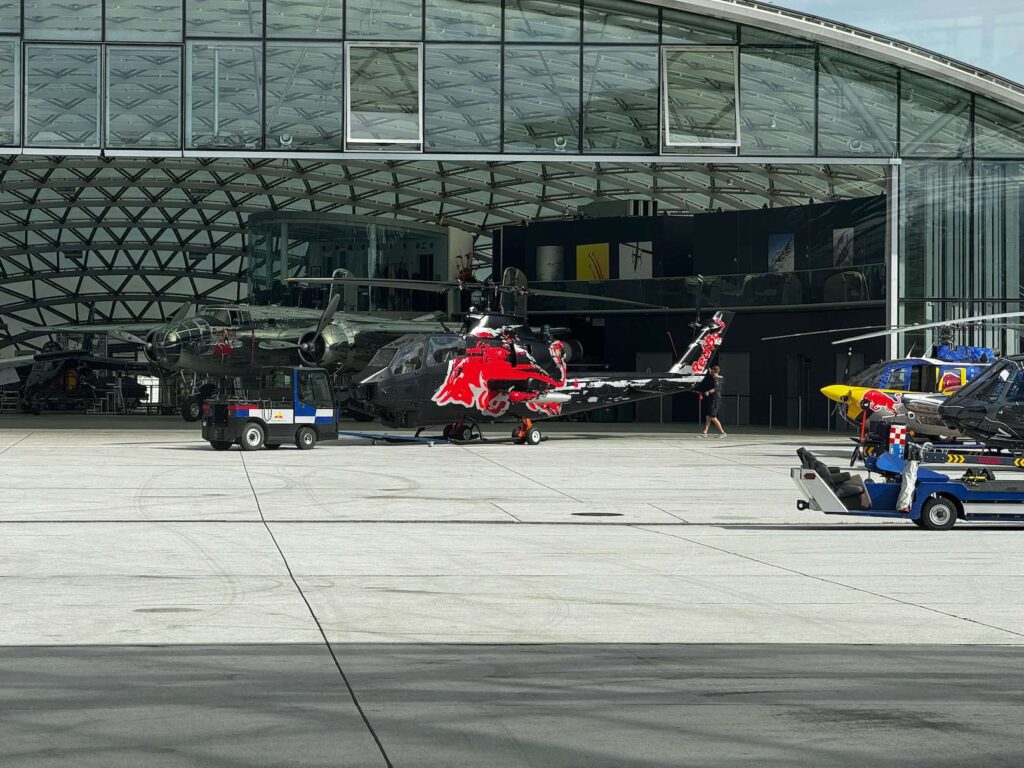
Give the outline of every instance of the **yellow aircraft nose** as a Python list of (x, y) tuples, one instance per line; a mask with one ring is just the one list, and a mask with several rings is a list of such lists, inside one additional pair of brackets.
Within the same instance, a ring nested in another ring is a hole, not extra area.
[(850, 388), (844, 385), (831, 385), (822, 388), (821, 392), (825, 397), (834, 402), (840, 403), (849, 398)]

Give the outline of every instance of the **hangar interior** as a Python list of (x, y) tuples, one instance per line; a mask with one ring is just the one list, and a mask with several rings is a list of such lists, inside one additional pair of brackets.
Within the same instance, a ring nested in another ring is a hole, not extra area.
[[(900, 42), (762, 3), (733, 1), (463, 0), (232, 3), (207, 0), (88, 0), (69, 9), (45, 0), (6, 0), (0, 17), (0, 354), (30, 353), (55, 339), (38, 328), (80, 322), (161, 323), (185, 303), (281, 299), (273, 280), (251, 295), (262, 265), (283, 252), (295, 274), (311, 274), (310, 242), (326, 238), (294, 231), (358, 221), (386, 233), (365, 238), (366, 274), (454, 276), (468, 263), (480, 277), (504, 265), (524, 266), (533, 281), (587, 293), (643, 298), (671, 308), (659, 317), (537, 302), (539, 316), (580, 327), (597, 365), (658, 367), (686, 332), (696, 306), (736, 308), (741, 313), (725, 355), (737, 421), (763, 423), (768, 397), (772, 423), (824, 424), (826, 411), (810, 406), (810, 395), (845, 366), (828, 341), (761, 343), (764, 333), (939, 319), (1020, 306), (1023, 89), (1010, 81)], [(930, 336), (856, 349), (858, 363), (929, 345)], [(965, 338), (1015, 350), (1014, 333), (987, 328)], [(612, 416), (659, 420), (692, 418), (682, 402), (671, 410)], [(397, 257), (405, 227), (432, 258)], [(384, 310), (422, 308), (385, 300)]]

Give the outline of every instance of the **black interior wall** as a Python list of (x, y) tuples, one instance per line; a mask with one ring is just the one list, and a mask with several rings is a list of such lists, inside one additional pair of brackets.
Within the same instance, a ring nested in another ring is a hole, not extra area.
[[(520, 268), (530, 277), (536, 276), (536, 252), (539, 247), (558, 246), (563, 247), (565, 281), (575, 279), (576, 245), (607, 242), (613, 255), (620, 243), (651, 241), (653, 248), (653, 277), (763, 273), (768, 271), (769, 239), (774, 235), (793, 234), (795, 271), (833, 268), (833, 234), (836, 229), (851, 228), (855, 230), (852, 266), (884, 263), (886, 208), (884, 196), (810, 205), (745, 211), (716, 212), (687, 216), (628, 217), (539, 222), (502, 228), (495, 236), (495, 263)], [(618, 278), (618, 259), (610, 258), (611, 278)]]

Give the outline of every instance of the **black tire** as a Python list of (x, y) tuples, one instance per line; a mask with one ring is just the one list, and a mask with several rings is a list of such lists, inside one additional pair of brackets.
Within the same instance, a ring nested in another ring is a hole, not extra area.
[(264, 447), (265, 437), (265, 432), (263, 428), (260, 424), (253, 422), (249, 422), (242, 430), (239, 441), (240, 448), (244, 451), (253, 451), (258, 450)]
[(210, 444), (214, 450), (221, 451), (226, 451), (231, 449), (233, 443), (229, 441), (210, 441)]
[(535, 427), (531, 427), (524, 435), (524, 444), (534, 446), (539, 445), (542, 440), (542, 436), (540, 430)]
[(928, 499), (924, 504), (921, 511), (921, 526), (928, 530), (950, 530), (955, 524), (957, 519), (958, 511), (956, 503), (949, 499), (941, 496)]
[(266, 444), (265, 447), (268, 450), (275, 450), (281, 448), (282, 444), (278, 443), (273, 443), (275, 444)]
[(916, 518), (918, 519), (913, 519), (912, 521), (914, 525), (920, 528), (924, 528), (924, 523), (922, 518)]
[(189, 397), (182, 402), (181, 411), (182, 418), (187, 422), (194, 422), (202, 418), (203, 412), (203, 401), (199, 398), (193, 397)]
[(312, 427), (304, 426), (298, 429), (295, 436), (295, 445), (301, 450), (310, 450), (315, 447), (317, 440), (317, 433)]
[(473, 437), (473, 433), (472, 428), (468, 425), (463, 425), (457, 428), (454, 435), (455, 439), (460, 442), (470, 442)]
[(442, 437), (445, 439), (451, 439), (452, 435), (452, 425), (445, 425), (442, 431)]

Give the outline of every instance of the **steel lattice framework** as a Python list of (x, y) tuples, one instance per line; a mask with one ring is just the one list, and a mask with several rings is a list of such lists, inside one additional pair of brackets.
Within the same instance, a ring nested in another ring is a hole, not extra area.
[(33, 326), (85, 321), (91, 313), (96, 321), (153, 321), (169, 316), (183, 302), (245, 299), (246, 220), (250, 214), (274, 210), (369, 215), (399, 220), (446, 224), (474, 233), (479, 250), (489, 250), (490, 231), (501, 224), (576, 216), (580, 206), (599, 199), (638, 198), (657, 200), (663, 213), (686, 213), (796, 205), (884, 193), (885, 165), (831, 165), (656, 164), (454, 162), (410, 160), (336, 162), (269, 159), (128, 158), (13, 156), (0, 160), (0, 316), (11, 334), (6, 343), (27, 342)]

